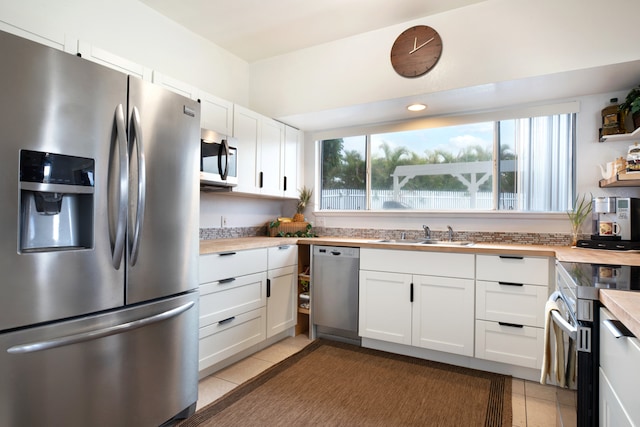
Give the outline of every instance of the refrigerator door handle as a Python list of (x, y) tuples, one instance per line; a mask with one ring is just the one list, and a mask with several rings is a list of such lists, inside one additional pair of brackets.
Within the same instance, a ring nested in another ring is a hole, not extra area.
[(178, 307), (144, 318), (116, 325), (101, 329), (55, 338), (48, 340), (13, 346), (7, 349), (7, 353), (16, 354), (32, 353), (38, 351), (46, 350), (73, 344), (80, 343), (126, 332), (155, 323), (163, 321), (181, 314), (193, 307), (196, 303), (192, 301)]
[(146, 196), (146, 167), (145, 154), (143, 146), (143, 141), (142, 130), (140, 120), (140, 114), (138, 108), (134, 106), (132, 114), (132, 131), (130, 135), (130, 158), (135, 145), (136, 152), (138, 161), (137, 164), (138, 169), (137, 174), (138, 183), (137, 184), (137, 197), (135, 223), (132, 230), (132, 236), (130, 250), (130, 265), (134, 266), (137, 262), (143, 225)]
[(119, 154), (118, 199), (116, 226), (115, 236), (111, 235), (112, 253), (112, 263), (115, 269), (119, 269), (122, 261), (125, 244), (126, 234), (128, 191), (128, 167), (127, 140), (125, 126), (125, 117), (123, 105), (119, 104), (116, 108), (115, 114), (116, 136)]

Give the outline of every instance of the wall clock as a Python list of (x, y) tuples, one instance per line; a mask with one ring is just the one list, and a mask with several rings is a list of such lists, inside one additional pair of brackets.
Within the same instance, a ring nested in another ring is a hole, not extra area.
[(438, 61), (442, 52), (442, 40), (437, 31), (430, 27), (421, 25), (409, 28), (400, 34), (395, 41), (391, 49), (391, 63), (395, 71), (401, 76), (411, 78), (423, 75), (432, 69)]

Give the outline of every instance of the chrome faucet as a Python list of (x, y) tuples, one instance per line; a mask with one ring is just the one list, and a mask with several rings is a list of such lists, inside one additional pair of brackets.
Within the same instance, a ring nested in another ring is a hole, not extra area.
[(448, 225), (447, 227), (448, 231), (448, 239), (450, 242), (453, 241), (453, 235), (454, 233), (452, 227)]
[(426, 225), (421, 226), (423, 227), (425, 234), (425, 239), (431, 240), (431, 232), (430, 228)]

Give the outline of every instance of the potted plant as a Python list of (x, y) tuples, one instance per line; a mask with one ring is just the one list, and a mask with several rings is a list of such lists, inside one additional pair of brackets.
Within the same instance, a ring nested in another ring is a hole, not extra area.
[(619, 109), (625, 117), (630, 114), (632, 118), (634, 126), (634, 130), (640, 127), (640, 84), (638, 86), (630, 90), (626, 97), (624, 102), (619, 105)]
[(299, 191), (299, 196), (297, 205), (296, 209), (296, 213), (293, 217), (293, 222), (304, 222), (304, 213), (303, 215), (304, 210), (308, 204), (312, 196), (313, 190), (305, 186), (303, 186)]
[(571, 246), (576, 246), (577, 244), (578, 238), (582, 224), (591, 212), (592, 208), (591, 202), (591, 198), (587, 199), (584, 194), (580, 199), (576, 198), (574, 202), (572, 210), (567, 211), (571, 224), (572, 229), (571, 234)]

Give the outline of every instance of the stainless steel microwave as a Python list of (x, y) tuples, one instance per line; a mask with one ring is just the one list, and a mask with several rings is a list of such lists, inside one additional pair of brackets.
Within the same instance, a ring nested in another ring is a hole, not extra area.
[(201, 186), (208, 187), (229, 187), (236, 186), (238, 182), (238, 159), (237, 148), (231, 144), (235, 144), (233, 139), (207, 129), (202, 129), (201, 134), (200, 182)]

